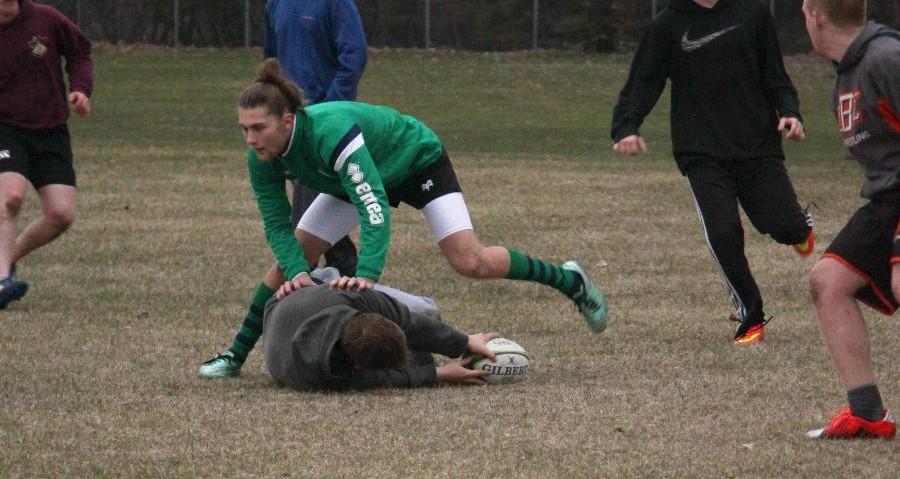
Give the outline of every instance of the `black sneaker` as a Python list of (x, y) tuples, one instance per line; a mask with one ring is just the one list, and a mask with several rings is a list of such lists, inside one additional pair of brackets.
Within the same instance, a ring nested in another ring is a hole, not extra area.
[(0, 280), (0, 302), (0, 310), (5, 309), (10, 302), (20, 300), (27, 293), (29, 285), (25, 282), (19, 281), (12, 275)]

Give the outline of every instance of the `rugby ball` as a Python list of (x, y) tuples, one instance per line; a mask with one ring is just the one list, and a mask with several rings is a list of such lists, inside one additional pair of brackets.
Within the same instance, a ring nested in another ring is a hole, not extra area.
[(488, 348), (496, 355), (495, 361), (479, 356), (473, 357), (468, 367), (474, 370), (490, 371), (489, 375), (482, 377), (489, 384), (506, 384), (518, 382), (524, 379), (528, 370), (529, 362), (528, 355), (524, 348), (515, 342), (505, 338), (494, 338), (487, 343)]

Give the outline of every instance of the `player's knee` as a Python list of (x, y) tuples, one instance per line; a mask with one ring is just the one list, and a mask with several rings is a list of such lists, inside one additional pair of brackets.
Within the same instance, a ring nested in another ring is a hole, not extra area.
[(823, 285), (824, 287), (823, 279), (816, 275), (814, 270), (810, 272), (808, 280), (809, 280), (809, 289), (811, 298), (814, 303), (818, 303), (821, 299), (823, 295)]
[(18, 216), (24, 204), (24, 193), (22, 194), (12, 192), (8, 192), (3, 195), (3, 206), (2, 213), (8, 218), (14, 218)]
[(477, 277), (478, 271), (478, 260), (472, 255), (466, 255), (462, 257), (451, 258), (449, 262), (455, 271), (460, 274), (467, 277)]
[(62, 232), (68, 229), (75, 220), (75, 208), (61, 207), (63, 208), (55, 208), (46, 212), (46, 219), (57, 231)]
[(809, 275), (809, 287), (812, 298), (815, 303), (822, 301), (823, 298), (833, 291), (834, 282), (830, 268), (821, 262), (817, 262), (813, 267)]
[(472, 278), (483, 278), (489, 276), (489, 272), (481, 256), (476, 252), (458, 255), (452, 258), (448, 258), (449, 262), (456, 272), (464, 276)]
[(302, 229), (295, 229), (295, 236), (301, 247), (304, 253), (305, 258), (310, 265), (314, 266), (318, 264), (319, 260), (324, 253), (330, 249), (331, 245), (330, 243)]

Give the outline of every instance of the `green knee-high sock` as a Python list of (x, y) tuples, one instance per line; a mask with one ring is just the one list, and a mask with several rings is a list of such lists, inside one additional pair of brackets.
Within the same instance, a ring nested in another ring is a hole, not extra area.
[(572, 271), (539, 259), (535, 259), (507, 247), (510, 257), (510, 268), (505, 278), (510, 279), (531, 281), (550, 286), (570, 297), (577, 291), (583, 281), (580, 275), (576, 274)]
[(247, 314), (229, 349), (234, 353), (235, 360), (242, 364), (246, 360), (247, 356), (252, 349), (262, 333), (262, 318), (266, 302), (276, 291), (271, 289), (264, 283), (260, 283), (257, 287)]

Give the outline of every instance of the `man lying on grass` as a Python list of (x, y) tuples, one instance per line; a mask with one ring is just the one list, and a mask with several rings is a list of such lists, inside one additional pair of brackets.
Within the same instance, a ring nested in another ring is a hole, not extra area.
[[(440, 383), (485, 384), (482, 378), (488, 371), (475, 371), (464, 367), (471, 360), (463, 355), (478, 355), (494, 358), (486, 343), (496, 337), (498, 333), (480, 333), (467, 336), (430, 315), (413, 312), (402, 303), (379, 291), (370, 289), (355, 291), (338, 288), (346, 285), (346, 276), (343, 282), (335, 280), (335, 289), (326, 284), (295, 289), (289, 281), (266, 305), (263, 320), (263, 347), (266, 368), (276, 380), (283, 384), (302, 391), (366, 389), (380, 387), (417, 387)], [(431, 353), (456, 358), (437, 368)]]

